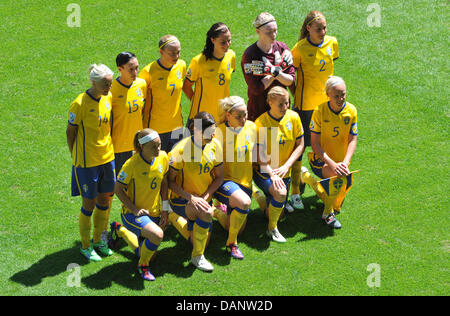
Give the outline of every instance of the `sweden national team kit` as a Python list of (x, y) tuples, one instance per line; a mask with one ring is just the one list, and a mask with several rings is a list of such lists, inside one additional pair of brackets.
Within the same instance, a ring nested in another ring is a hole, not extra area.
[(193, 119), (198, 112), (206, 111), (212, 115), (217, 123), (220, 121), (219, 100), (229, 96), (230, 94), (230, 86), (231, 76), (235, 69), (235, 52), (229, 49), (221, 60), (214, 58), (207, 60), (205, 55), (200, 54), (192, 59), (186, 74), (187, 81), (195, 82), (194, 94), (191, 100), (191, 107), (189, 119)]

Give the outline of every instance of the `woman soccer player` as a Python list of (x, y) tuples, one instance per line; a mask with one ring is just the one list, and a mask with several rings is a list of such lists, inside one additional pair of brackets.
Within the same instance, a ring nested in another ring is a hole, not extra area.
[(269, 219), (267, 235), (277, 242), (286, 242), (285, 238), (278, 232), (277, 224), (283, 209), (289, 189), (290, 177), (290, 169), (293, 164), (300, 156), (304, 150), (303, 130), (301, 124), (300, 118), (296, 112), (289, 110), (289, 93), (286, 88), (276, 86), (269, 91), (267, 101), (271, 109), (260, 116), (255, 122), (259, 134), (258, 141), (258, 162), (260, 166), (260, 170), (254, 169), (254, 182), (270, 199), (270, 203), (267, 211), (268, 221)]
[[(354, 105), (346, 101), (346, 85), (342, 78), (336, 76), (332, 76), (326, 81), (325, 90), (330, 101), (321, 104), (315, 109), (310, 123), (311, 137), (311, 146), (314, 152), (309, 154), (309, 161), (312, 171), (319, 177), (323, 179), (335, 176), (343, 177), (349, 175), (349, 165), (356, 149), (358, 128), (357, 125), (357, 111)], [(313, 188), (319, 197), (321, 197), (325, 204), (324, 211), (322, 217), (326, 224), (334, 228), (341, 228), (341, 224), (337, 220), (333, 210), (340, 211), (341, 203), (336, 204), (324, 197), (316, 181), (309, 173), (306, 168), (302, 167), (302, 180)]]
[(277, 31), (277, 24), (274, 17), (270, 13), (264, 12), (259, 14), (253, 23), (259, 38), (257, 42), (248, 47), (245, 51), (242, 58), (241, 65), (248, 88), (248, 116), (249, 120), (254, 121), (262, 114), (270, 109), (267, 103), (267, 93), (273, 86), (281, 86), (286, 87), (292, 85), (295, 80), (295, 69), (292, 65), (292, 56), (288, 47), (285, 43), (276, 41)]
[(142, 113), (147, 91), (146, 83), (143, 79), (137, 78), (139, 67), (138, 59), (132, 52), (122, 52), (116, 56), (116, 64), (121, 75), (113, 81), (111, 89), (112, 99), (112, 139), (115, 155), (115, 166), (118, 174), (125, 162), (132, 156), (133, 146), (133, 138), (137, 131), (143, 129), (142, 120)]
[[(214, 208), (210, 205), (213, 195), (223, 182), (224, 176), (221, 148), (220, 142), (214, 138), (215, 126), (215, 119), (207, 112), (199, 112), (193, 119), (190, 128), (195, 134), (182, 140), (173, 148), (170, 154), (169, 186), (171, 190), (170, 205), (174, 212), (169, 216), (178, 218), (171, 221), (184, 237), (192, 241), (193, 247), (191, 262), (199, 269), (205, 271), (213, 271), (213, 266), (203, 257), (212, 221)], [(188, 223), (182, 221), (187, 217)]]
[[(293, 60), (294, 66), (297, 70), (297, 80), (295, 85), (291, 86), (291, 90), (295, 96), (294, 109), (300, 115), (305, 135), (305, 147), (310, 145), (310, 141), (311, 135), (309, 129), (312, 113), (315, 108), (328, 100), (324, 90), (326, 81), (334, 72), (334, 61), (339, 57), (338, 43), (335, 37), (326, 35), (327, 29), (327, 24), (324, 15), (319, 11), (311, 11), (306, 17), (302, 26), (299, 40), (292, 49)], [(300, 171), (302, 164), (302, 156), (299, 161), (294, 164), (292, 172), (292, 191), (291, 202), (295, 208), (302, 208), (303, 206), (300, 195), (303, 189), (300, 189)]]
[[(191, 61), (186, 76), (183, 87), (183, 91), (191, 101), (191, 106), (188, 123), (188, 126), (198, 112), (205, 111), (211, 114), (217, 123), (222, 113), (218, 113), (219, 107), (219, 100), (229, 96), (231, 75), (235, 70), (235, 52), (229, 49), (231, 42), (231, 34), (229, 29), (224, 23), (218, 22), (211, 27), (207, 33), (206, 43), (202, 53), (196, 56)], [(195, 89), (193, 91), (193, 85), (195, 85)]]
[[(144, 129), (135, 133), (134, 144), (136, 153), (125, 163), (119, 175), (115, 188), (115, 193), (122, 203), (122, 210), (121, 214), (122, 222), (125, 227), (115, 222), (111, 223), (112, 236), (123, 237), (133, 250), (139, 249), (139, 257), (138, 270), (142, 278), (149, 281), (155, 280), (149, 269), (150, 260), (157, 249), (163, 238), (163, 229), (167, 223), (168, 213), (168, 189), (167, 174), (169, 166), (168, 154), (161, 150), (161, 141), (158, 133), (150, 129)], [(145, 238), (140, 247), (137, 241), (139, 237)], [(160, 195), (162, 199), (162, 213), (160, 202)]]
[(186, 72), (186, 64), (184, 60), (179, 59), (181, 50), (181, 46), (179, 41), (174, 35), (166, 35), (161, 37), (158, 43), (161, 58), (147, 65), (140, 73), (138, 77), (145, 79), (148, 89), (148, 95), (146, 101), (144, 113), (144, 127), (148, 127), (158, 132), (160, 136), (162, 151), (170, 152), (175, 143), (179, 141), (183, 136), (183, 122), (181, 110), (181, 99), (183, 83)]
[[(92, 64), (89, 69), (89, 76), (92, 86), (74, 100), (70, 106), (68, 124), (66, 131), (67, 141), (72, 158), (72, 196), (82, 195), (82, 205), (79, 217), (79, 227), (81, 239), (81, 254), (90, 261), (100, 261), (101, 258), (96, 251), (103, 255), (108, 256), (112, 254), (105, 241), (101, 239), (101, 235), (107, 225), (109, 217), (110, 200), (114, 190), (115, 178), (114, 150), (111, 138), (111, 105), (112, 99), (110, 91), (113, 79), (113, 73), (107, 66)], [(93, 236), (93, 244), (91, 244), (91, 220), (92, 214), (94, 223)]]
[(229, 250), (232, 257), (238, 259), (243, 259), (244, 257), (237, 244), (237, 235), (243, 230), (251, 202), (252, 190), (252, 176), (253, 178), (252, 166), (256, 141), (256, 127), (254, 123), (247, 120), (247, 107), (243, 99), (237, 96), (232, 96), (221, 100), (221, 104), (225, 117), (225, 123), (219, 125), (216, 137), (222, 145), (224, 161), (224, 182), (216, 192), (214, 196), (218, 200), (228, 206), (228, 212), (225, 213), (219, 209), (215, 210), (214, 215), (218, 219), (220, 224), (228, 231), (228, 238), (226, 242), (226, 248)]

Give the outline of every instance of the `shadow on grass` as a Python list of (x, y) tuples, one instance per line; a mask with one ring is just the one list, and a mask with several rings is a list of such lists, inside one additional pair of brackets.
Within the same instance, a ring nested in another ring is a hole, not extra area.
[(334, 235), (334, 230), (326, 225), (325, 224), (322, 219), (323, 208), (324, 206), (321, 200), (316, 196), (311, 196), (303, 199), (304, 209), (302, 210), (296, 210), (292, 213), (287, 215), (280, 221), (279, 226), (280, 232), (287, 238), (293, 237), (299, 232), (306, 235), (298, 241), (302, 242), (317, 239), (324, 239)]
[(52, 254), (47, 255), (27, 269), (16, 273), (9, 279), (12, 281), (28, 287), (36, 286), (42, 282), (44, 278), (56, 276), (67, 271), (68, 264), (75, 263), (81, 266), (88, 264), (87, 260), (81, 257), (79, 250), (80, 244), (75, 242), (74, 247), (56, 252)]
[[(285, 214), (279, 223), (279, 230), (285, 238), (292, 238), (300, 232), (305, 235), (299, 242), (315, 239), (323, 239), (334, 235), (333, 231), (322, 222), (323, 203), (314, 195), (303, 200), (305, 206), (305, 210), (296, 210), (290, 214)], [(100, 290), (110, 287), (113, 282), (133, 290), (144, 290), (144, 282), (137, 272), (138, 259), (122, 240), (118, 249), (113, 251), (129, 260), (126, 262), (114, 263), (87, 277), (80, 279), (88, 288)], [(195, 272), (195, 267), (190, 263), (192, 245), (179, 234), (174, 227), (170, 227), (166, 230), (164, 240), (173, 240), (175, 245), (171, 247), (162, 247), (157, 252), (155, 264), (150, 265), (152, 273), (158, 278), (166, 274), (171, 274), (180, 278), (188, 278)], [(77, 241), (73, 247), (47, 255), (27, 269), (13, 275), (10, 280), (28, 287), (39, 285), (45, 278), (55, 276), (67, 271), (68, 264), (75, 263), (81, 267), (89, 263), (80, 256), (79, 249), (80, 245)], [(267, 219), (259, 209), (254, 209), (249, 213), (245, 230), (238, 238), (239, 241), (256, 250), (262, 252), (269, 248), (271, 241), (266, 235)], [(206, 258), (216, 265), (225, 266), (230, 264), (231, 258), (225, 250), (225, 245), (228, 233), (214, 220), (211, 240), (205, 252)]]

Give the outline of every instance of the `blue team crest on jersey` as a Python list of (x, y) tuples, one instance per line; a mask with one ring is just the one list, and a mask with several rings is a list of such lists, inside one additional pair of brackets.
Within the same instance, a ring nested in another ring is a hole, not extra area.
[(227, 64), (227, 70), (230, 71), (231, 66), (229, 62)]
[(70, 112), (69, 117), (69, 121), (70, 123), (74, 123), (76, 116), (73, 112)]
[(180, 81), (181, 79), (181, 74), (179, 70), (178, 70), (176, 74), (177, 77)]
[(326, 51), (327, 51), (328, 55), (331, 56), (332, 54), (332, 48), (330, 47), (328, 47)]
[(111, 110), (111, 109), (110, 105), (108, 101), (105, 101), (105, 106), (107, 110)]
[(163, 166), (160, 164), (158, 168), (158, 170), (161, 174), (163, 171)]
[(211, 150), (209, 153), (209, 157), (212, 161), (214, 158), (214, 154)]
[(246, 134), (245, 138), (248, 143), (250, 143), (251, 139), (249, 134)]
[(313, 123), (315, 122), (311, 120), (310, 125), (310, 130), (314, 130), (315, 124)]
[(140, 97), (142, 96), (141, 89), (139, 88), (137, 88), (136, 91), (137, 96)]
[(117, 180), (122, 182), (126, 179), (127, 175), (124, 171), (121, 171)]
[(349, 124), (350, 120), (350, 118), (349, 117), (345, 117), (344, 120), (344, 124), (347, 125)]
[(292, 125), (291, 121), (289, 121), (286, 123), (286, 127), (288, 130), (289, 131), (293, 130), (292, 129)]

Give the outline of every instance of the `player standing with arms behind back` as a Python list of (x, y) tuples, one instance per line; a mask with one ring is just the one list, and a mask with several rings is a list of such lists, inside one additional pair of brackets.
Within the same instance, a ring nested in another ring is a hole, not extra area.
[[(69, 110), (68, 125), (66, 131), (67, 142), (72, 158), (72, 196), (82, 195), (82, 205), (79, 217), (79, 228), (81, 239), (80, 253), (90, 261), (100, 261), (101, 257), (97, 254), (96, 250), (107, 257), (112, 254), (105, 241), (101, 239), (101, 235), (107, 225), (109, 217), (110, 200), (114, 189), (115, 179), (114, 151), (111, 136), (111, 95), (110, 90), (113, 79), (113, 73), (107, 66), (92, 64), (89, 69), (89, 76), (92, 86), (73, 101)], [(91, 215), (94, 223), (93, 236), (93, 244), (91, 244)]]
[[(294, 110), (300, 115), (305, 135), (305, 147), (310, 146), (310, 141), (311, 135), (309, 129), (312, 113), (315, 108), (328, 100), (325, 90), (325, 85), (327, 80), (334, 72), (334, 62), (339, 56), (338, 42), (335, 37), (326, 35), (327, 31), (327, 24), (324, 15), (319, 11), (310, 11), (306, 17), (302, 26), (299, 40), (292, 49), (293, 62), (297, 72), (296, 84), (290, 87), (294, 95)], [(302, 156), (298, 162), (294, 163), (292, 171), (292, 188), (291, 203), (296, 208), (302, 208), (303, 206), (300, 195), (303, 190), (300, 186), (305, 187), (300, 182), (300, 172), (302, 164)]]
[(149, 64), (140, 72), (139, 77), (145, 79), (148, 89), (148, 95), (146, 101), (144, 113), (144, 127), (153, 129), (158, 132), (161, 140), (161, 149), (169, 153), (173, 145), (183, 137), (183, 121), (181, 107), (181, 99), (183, 83), (186, 71), (186, 64), (184, 60), (179, 59), (181, 49), (181, 45), (178, 39), (172, 35), (163, 35), (158, 42), (161, 57), (157, 60)]
[[(194, 57), (191, 61), (187, 71), (183, 87), (183, 91), (191, 101), (191, 108), (188, 122), (188, 126), (197, 113), (204, 111), (210, 113), (218, 125), (221, 114), (219, 111), (219, 100), (229, 96), (230, 92), (230, 87), (231, 75), (235, 70), (235, 52), (229, 49), (231, 42), (231, 34), (229, 28), (224, 23), (218, 22), (213, 25), (207, 33), (206, 43), (202, 53)], [(195, 85), (195, 89), (191, 88)]]
[(139, 65), (138, 60), (134, 54), (130, 52), (122, 52), (116, 56), (116, 64), (121, 75), (113, 81), (111, 89), (112, 99), (112, 138), (115, 155), (115, 159), (116, 175), (121, 170), (122, 166), (132, 155), (133, 149), (133, 137), (137, 131), (142, 129), (142, 113), (147, 91), (146, 82), (142, 79), (136, 77), (139, 70)]

